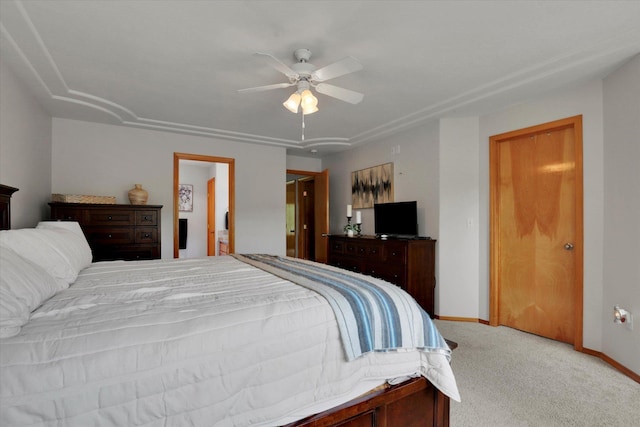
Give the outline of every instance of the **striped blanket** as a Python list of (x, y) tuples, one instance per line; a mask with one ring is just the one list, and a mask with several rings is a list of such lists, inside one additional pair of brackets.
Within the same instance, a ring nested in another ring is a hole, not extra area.
[(336, 315), (347, 360), (352, 360), (370, 351), (383, 351), (420, 350), (441, 353), (450, 358), (450, 349), (426, 312), (404, 291), (396, 286), (375, 278), (300, 259), (259, 254), (234, 255), (237, 259), (312, 290), (326, 298)]

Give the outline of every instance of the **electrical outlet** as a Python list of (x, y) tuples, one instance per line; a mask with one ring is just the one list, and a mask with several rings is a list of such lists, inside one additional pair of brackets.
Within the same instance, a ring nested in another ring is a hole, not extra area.
[(629, 311), (622, 308), (616, 304), (613, 311), (614, 319), (614, 323), (619, 324), (626, 326), (628, 330), (633, 330), (633, 316)]

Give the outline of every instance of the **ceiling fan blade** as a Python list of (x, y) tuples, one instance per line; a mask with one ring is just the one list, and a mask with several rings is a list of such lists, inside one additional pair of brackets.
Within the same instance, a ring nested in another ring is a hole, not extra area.
[(257, 52), (253, 55), (258, 55), (265, 56), (267, 59), (269, 64), (274, 68), (284, 74), (291, 79), (295, 79), (299, 78), (299, 75), (287, 65), (272, 55), (268, 53)]
[(362, 93), (357, 92), (339, 87), (332, 85), (324, 83), (320, 83), (315, 86), (317, 92), (333, 97), (352, 104), (357, 104), (361, 102), (364, 96)]
[(256, 87), (241, 89), (238, 90), (239, 93), (248, 93), (264, 91), (275, 89), (290, 87), (295, 85), (295, 83), (279, 83), (275, 84)]
[(321, 68), (312, 73), (312, 80), (320, 82), (335, 78), (346, 74), (361, 70), (363, 67), (361, 63), (355, 58), (351, 56), (348, 56), (334, 63)]

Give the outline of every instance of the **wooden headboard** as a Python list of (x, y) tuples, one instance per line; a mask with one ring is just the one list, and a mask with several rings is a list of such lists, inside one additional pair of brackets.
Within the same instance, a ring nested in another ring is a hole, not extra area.
[(12, 187), (0, 184), (0, 230), (5, 230), (10, 229), (11, 224), (10, 215), (10, 211), (11, 195), (19, 189)]

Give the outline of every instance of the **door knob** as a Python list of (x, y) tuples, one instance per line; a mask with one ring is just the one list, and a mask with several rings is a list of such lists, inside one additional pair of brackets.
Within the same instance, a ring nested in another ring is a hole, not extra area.
[(568, 250), (573, 250), (574, 246), (574, 245), (570, 243), (566, 243), (564, 246), (565, 249)]

